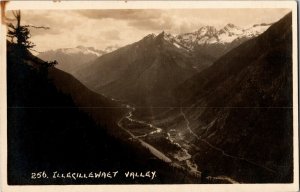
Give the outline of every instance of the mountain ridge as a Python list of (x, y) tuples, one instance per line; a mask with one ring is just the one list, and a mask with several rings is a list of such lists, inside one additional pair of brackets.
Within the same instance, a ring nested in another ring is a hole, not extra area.
[(195, 47), (200, 45), (215, 44), (223, 44), (230, 43), (237, 40), (246, 38), (249, 39), (257, 36), (265, 31), (271, 24), (256, 24), (249, 28), (243, 29), (245, 28), (238, 27), (231, 23), (228, 23), (228, 24), (219, 30), (218, 30), (213, 26), (204, 26), (200, 28), (196, 31), (190, 33), (180, 34), (176, 36), (176, 40), (183, 44), (191, 49), (195, 49)]
[(187, 50), (176, 47), (171, 42), (164, 40), (164, 32), (159, 35), (149, 34), (139, 41), (135, 43), (126, 46), (103, 56), (86, 66), (87, 67), (78, 72), (77, 77), (84, 83), (94, 90), (114, 98), (123, 99), (132, 102), (143, 104), (147, 103), (151, 104), (162, 98), (162, 95), (168, 95), (170, 90), (179, 82), (181, 82), (196, 72), (190, 60), (191, 55)]

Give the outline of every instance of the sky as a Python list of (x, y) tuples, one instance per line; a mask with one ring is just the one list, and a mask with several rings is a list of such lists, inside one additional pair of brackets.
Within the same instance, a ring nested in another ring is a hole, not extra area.
[[(22, 18), (21, 24), (26, 25), (30, 25), (50, 27), (50, 30), (38, 29), (31, 29), (31, 41), (36, 44), (35, 50), (42, 52), (49, 50), (54, 50), (60, 48), (72, 48), (80, 45), (94, 48), (102, 50), (109, 46), (116, 46), (120, 47), (137, 41), (141, 39), (145, 36), (151, 33), (157, 34), (164, 30), (174, 35), (198, 30), (201, 26), (213, 26), (219, 29), (230, 23), (243, 28), (251, 27), (255, 24), (275, 22), (291, 11), (288, 9), (255, 9), (163, 9), (151, 9), (94, 10), (21, 10)], [(6, 17), (13, 18), (9, 12)]]

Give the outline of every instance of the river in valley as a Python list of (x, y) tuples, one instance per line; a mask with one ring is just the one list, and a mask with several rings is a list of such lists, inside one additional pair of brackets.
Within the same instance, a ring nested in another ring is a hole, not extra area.
[[(137, 141), (141, 145), (145, 148), (149, 150), (155, 157), (179, 169), (185, 170), (187, 173), (200, 178), (201, 176), (201, 170), (198, 166), (194, 161), (194, 156), (200, 154), (196, 154), (191, 148), (197, 147), (185, 139), (187, 137), (193, 137), (197, 139), (201, 139), (189, 128), (189, 123), (186, 118), (184, 113), (181, 109), (181, 114), (186, 120), (186, 125), (187, 126), (183, 127), (184, 133), (182, 131), (174, 129), (163, 129), (143, 120), (135, 119), (134, 114), (136, 108), (128, 104), (122, 104), (123, 107), (127, 108), (128, 111), (117, 123), (120, 128), (128, 134), (128, 139)], [(208, 176), (209, 179), (216, 181), (216, 180), (223, 183), (239, 183), (233, 179), (226, 176), (210, 177)], [(115, 98), (111, 100), (117, 101)]]

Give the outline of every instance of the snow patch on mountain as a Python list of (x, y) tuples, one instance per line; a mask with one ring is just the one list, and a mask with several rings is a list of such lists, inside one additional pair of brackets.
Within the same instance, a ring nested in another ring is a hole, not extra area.
[(117, 45), (112, 45), (107, 47), (104, 49), (105, 54), (106, 53), (109, 53), (114, 51), (118, 49), (120, 47)]
[(170, 43), (176, 47), (180, 49), (184, 49), (188, 51), (190, 50), (186, 47), (179, 41), (178, 40), (176, 37), (177, 36), (174, 36), (171, 34), (164, 31), (162, 32), (158, 35), (154, 37), (158, 38), (162, 38), (166, 41)]

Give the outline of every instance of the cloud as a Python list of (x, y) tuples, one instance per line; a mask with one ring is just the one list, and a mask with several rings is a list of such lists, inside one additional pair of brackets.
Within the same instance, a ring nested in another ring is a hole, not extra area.
[(70, 11), (23, 11), (21, 12), (22, 16), (22, 20), (21, 22), (26, 25), (41, 26), (47, 27), (51, 28), (47, 30), (40, 29), (30, 28), (32, 36), (37, 36), (41, 35), (50, 34), (54, 35), (63, 33), (67, 27), (70, 31), (71, 30), (76, 26), (77, 22), (77, 20), (70, 17), (71, 15), (68, 16), (68, 12), (72, 14)]
[(139, 29), (142, 30), (166, 30), (171, 29), (174, 24), (171, 18), (169, 17), (163, 17), (161, 18), (155, 18), (144, 20), (133, 20), (128, 22), (128, 25)]
[(178, 22), (178, 25), (173, 28), (174, 33), (179, 34), (192, 32), (196, 30), (197, 29), (198, 29), (203, 26), (203, 24), (199, 22), (197, 23), (193, 23), (185, 21), (181, 21), (183, 22)]
[(84, 16), (90, 19), (109, 19), (107, 18), (122, 20), (145, 20), (149, 19), (158, 18), (161, 16), (162, 12), (158, 10), (143, 10), (141, 9), (137, 10), (129, 9), (125, 9), (123, 10), (82, 10), (76, 11), (79, 15)]
[(89, 41), (89, 37), (80, 35), (78, 34), (76, 37), (80, 43), (84, 44), (85, 43)]
[(284, 9), (192, 9), (188, 10), (182, 9), (155, 9), (151, 10), (141, 9), (112, 9), (110, 10), (22, 10), (22, 24), (27, 25), (43, 26), (50, 27), (50, 30), (35, 29), (31, 29), (32, 37), (32, 41), (37, 45), (36, 50), (43, 51), (53, 49), (69, 47), (75, 47), (79, 45), (92, 46), (98, 49), (104, 49), (108, 46), (117, 44), (123, 46), (138, 41), (150, 33), (158, 33), (164, 30), (173, 34), (192, 32), (197, 30), (204, 25), (212, 25), (220, 29), (229, 22), (241, 27), (265, 22), (266, 23), (275, 22), (291, 10)]
[(151, 9), (153, 10), (139, 9), (135, 10), (133, 9), (125, 9), (123, 10), (82, 10), (76, 11), (79, 15), (83, 16), (89, 19), (94, 19), (99, 20), (108, 19), (126, 21), (127, 25), (131, 27), (135, 28), (139, 30), (164, 30), (171, 29), (176, 21), (172, 21), (171, 17), (166, 14), (165, 11), (161, 10)]
[(106, 31), (102, 32), (103, 37), (107, 39), (114, 40), (120, 40), (120, 31), (116, 30), (108, 30), (110, 31)]

